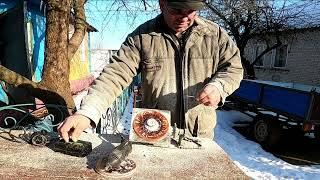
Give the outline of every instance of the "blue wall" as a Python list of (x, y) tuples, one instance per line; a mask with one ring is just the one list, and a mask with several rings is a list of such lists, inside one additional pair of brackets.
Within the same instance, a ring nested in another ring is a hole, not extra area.
[[(26, 13), (25, 23), (31, 23), (32, 27), (32, 36), (27, 39), (32, 39), (32, 62), (33, 76), (35, 81), (40, 82), (44, 63), (45, 37), (45, 23), (46, 23), (45, 19), (44, 14), (40, 5), (40, 0), (29, 0), (27, 6), (27, 15)], [(19, 4), (19, 5), (24, 1), (20, 0), (2, 0), (0, 3), (0, 13), (4, 13), (9, 10), (13, 8)], [(7, 103), (8, 103), (8, 98), (0, 86), (0, 101)], [(17, 41), (21, 41), (23, 44), (25, 40), (26, 39), (22, 38)], [(16, 37), (9, 37), (12, 38), (18, 38)], [(27, 36), (28, 34), (29, 33), (24, 34)], [(19, 66), (19, 64), (16, 65)]]
[(43, 69), (44, 61), (45, 42), (45, 38), (46, 20), (42, 12), (40, 12), (40, 8), (39, 6), (35, 6), (29, 5), (28, 8), (27, 21), (32, 23), (33, 33), (32, 37), (33, 43), (33, 57), (32, 55), (33, 63), (33, 68), (35, 81), (39, 82), (41, 79)]

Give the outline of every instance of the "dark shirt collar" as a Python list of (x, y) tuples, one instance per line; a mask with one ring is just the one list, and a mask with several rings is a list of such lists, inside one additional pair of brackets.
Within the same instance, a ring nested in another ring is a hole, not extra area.
[[(175, 32), (170, 28), (169, 28), (164, 19), (164, 18), (163, 14), (160, 14), (158, 18), (158, 28), (163, 30), (163, 32), (168, 34), (173, 35), (171, 34), (175, 35)], [(195, 20), (191, 27), (189, 27), (186, 31), (182, 32), (182, 37), (183, 36), (184, 36), (183, 34), (190, 34), (191, 30), (195, 27), (197, 26), (197, 24)]]

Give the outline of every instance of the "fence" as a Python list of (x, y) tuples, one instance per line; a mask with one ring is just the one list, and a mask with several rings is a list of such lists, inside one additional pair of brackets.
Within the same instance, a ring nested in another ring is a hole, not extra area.
[[(123, 92), (113, 103), (106, 111), (102, 116), (96, 130), (97, 133), (104, 134), (112, 134), (117, 132), (121, 132), (125, 134), (128, 133), (129, 130), (124, 127), (126, 122), (121, 122), (121, 119), (125, 110), (127, 106), (134, 89), (134, 86), (138, 86), (141, 81), (140, 76), (141, 75), (137, 75), (134, 79), (131, 85), (123, 91)], [(119, 131), (118, 126), (122, 124), (123, 129)]]
[[(21, 128), (25, 130), (38, 131), (43, 130), (47, 132), (51, 132), (54, 131), (54, 127), (59, 126), (56, 124), (54, 122), (58, 123), (64, 120), (64, 117), (55, 117), (50, 114), (42, 118), (37, 119), (32, 117), (35, 111), (30, 111), (30, 109), (36, 105), (34, 104), (18, 104), (16, 105), (7, 105), (0, 107), (0, 131), (9, 131), (11, 129)], [(124, 112), (131, 95), (133, 91), (133, 84), (126, 88), (123, 92), (113, 103), (106, 111), (102, 116), (100, 122), (97, 127), (96, 130), (97, 133), (106, 134), (111, 134), (115, 133), (115, 129), (117, 127)], [(55, 107), (58, 109), (60, 108), (56, 105), (50, 105), (46, 104), (45, 106), (50, 108)], [(9, 129), (5, 130), (2, 127), (6, 127)]]

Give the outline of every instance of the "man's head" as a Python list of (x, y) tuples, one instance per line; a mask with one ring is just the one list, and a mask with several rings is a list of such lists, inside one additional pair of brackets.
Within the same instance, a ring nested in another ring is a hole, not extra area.
[(193, 23), (195, 18), (196, 18), (196, 11), (204, 6), (204, 4), (203, 0), (160, 0), (160, 7), (163, 14), (165, 20), (167, 24), (174, 32), (179, 33), (183, 32), (184, 31), (190, 27)]

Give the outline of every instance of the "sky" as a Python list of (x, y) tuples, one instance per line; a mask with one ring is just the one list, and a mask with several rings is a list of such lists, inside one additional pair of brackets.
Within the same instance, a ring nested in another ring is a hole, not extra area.
[[(125, 39), (129, 33), (130, 33), (141, 24), (154, 17), (156, 17), (159, 12), (158, 5), (158, 0), (149, 0), (148, 4), (144, 5), (142, 1), (134, 0), (126, 0), (127, 3), (125, 7), (122, 1), (116, 0), (90, 0), (85, 4), (87, 22), (98, 30), (100, 32), (94, 32), (90, 34), (91, 42), (91, 49), (108, 49), (117, 50)], [(147, 10), (144, 10), (146, 6)]]
[[(91, 41), (91, 49), (107, 49), (118, 50), (122, 42), (124, 41), (128, 34), (141, 24), (152, 18), (156, 17), (160, 12), (158, 5), (158, 0), (147, 0), (148, 4), (144, 4), (142, 0), (89, 0), (85, 5), (87, 22), (96, 28), (100, 32), (94, 32), (90, 34)], [(304, 10), (317, 17), (316, 20), (320, 22), (319, 17), (319, 10), (320, 2), (316, 3), (318, 5), (310, 6)], [(289, 0), (285, 0), (285, 5), (299, 3), (305, 1)], [(275, 6), (282, 7), (284, 0), (274, 1), (276, 2)], [(123, 2), (127, 2), (124, 6)], [(292, 11), (296, 11), (296, 9)]]

